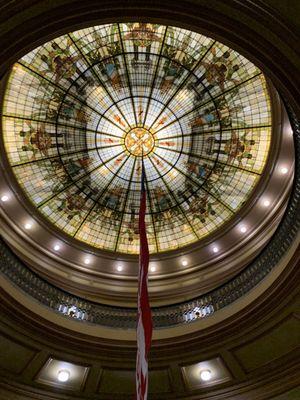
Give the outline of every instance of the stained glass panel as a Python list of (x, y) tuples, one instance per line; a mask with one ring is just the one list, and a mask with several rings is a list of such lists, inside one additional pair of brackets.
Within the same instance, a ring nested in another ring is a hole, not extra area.
[(142, 158), (145, 165), (148, 200), (147, 209), (147, 231), (151, 253), (173, 250), (191, 244), (216, 231), (244, 205), (261, 177), (268, 155), (271, 138), (271, 119), (270, 100), (264, 76), (258, 68), (240, 54), (224, 45), (200, 34), (179, 28), (146, 23), (123, 23), (90, 27), (61, 36), (37, 48), (26, 55), (12, 68), (4, 99), (2, 123), (7, 156), (18, 182), (27, 196), (45, 218), (69, 235), (96, 248), (124, 253), (135, 254), (139, 251), (138, 218)]

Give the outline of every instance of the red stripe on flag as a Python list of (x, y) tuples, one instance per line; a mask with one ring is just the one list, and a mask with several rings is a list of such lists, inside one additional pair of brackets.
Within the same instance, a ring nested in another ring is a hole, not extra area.
[(148, 277), (149, 255), (149, 251), (147, 239), (145, 218), (146, 210), (146, 193), (144, 185), (144, 165), (142, 168), (142, 190), (140, 203), (139, 220), (140, 249), (139, 266), (138, 306), (137, 335), (137, 347), (136, 370), (136, 396), (137, 400), (147, 400), (148, 388), (148, 355), (151, 347), (152, 331), (152, 318), (148, 294)]

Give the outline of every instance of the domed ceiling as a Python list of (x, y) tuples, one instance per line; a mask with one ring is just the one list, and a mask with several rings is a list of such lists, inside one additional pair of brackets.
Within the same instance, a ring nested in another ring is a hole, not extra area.
[(14, 66), (9, 78), (3, 104), (2, 130), (8, 159), (17, 180), (30, 201), (45, 218), (65, 233), (96, 248), (122, 253), (137, 254), (139, 250), (138, 219), (142, 158), (145, 166), (148, 199), (146, 221), (150, 253), (173, 250), (197, 242), (218, 229), (232, 218), (245, 203), (262, 175), (269, 151), (271, 136), (271, 119), (270, 100), (264, 76), (258, 68), (241, 55), (224, 45), (200, 34), (174, 27), (142, 23), (123, 23), (97, 26), (73, 32), (48, 42), (25, 55)]

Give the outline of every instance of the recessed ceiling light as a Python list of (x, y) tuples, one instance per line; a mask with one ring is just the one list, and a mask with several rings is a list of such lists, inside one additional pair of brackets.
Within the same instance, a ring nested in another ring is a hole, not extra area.
[(204, 381), (209, 381), (211, 379), (212, 375), (211, 371), (207, 369), (208, 370), (202, 370), (200, 373), (200, 378)]
[(267, 199), (266, 198), (263, 202), (263, 204), (266, 208), (267, 207), (270, 205), (270, 201)]
[(286, 167), (282, 167), (280, 170), (281, 173), (283, 174), (287, 174), (288, 170), (288, 168)]
[(60, 249), (60, 245), (56, 244), (57, 245), (53, 245), (55, 246), (53, 247), (55, 251), (59, 251)]
[(8, 201), (9, 200), (9, 196), (8, 195), (4, 195), (1, 197), (1, 201), (4, 202)]
[(247, 229), (245, 226), (242, 226), (240, 229), (241, 232), (244, 233), (248, 230)]
[(24, 227), (26, 230), (30, 230), (32, 227), (32, 223), (28, 222), (26, 223), (25, 223)]
[(86, 265), (90, 264), (91, 260), (88, 258), (86, 258), (85, 257), (84, 262)]
[(216, 253), (219, 251), (219, 248), (216, 246), (213, 247), (213, 252)]
[(156, 267), (155, 266), (151, 266), (150, 269), (151, 272), (155, 272), (156, 271)]
[(183, 260), (182, 262), (182, 266), (187, 266), (188, 265), (188, 261), (187, 260)]
[(65, 382), (69, 380), (70, 376), (70, 372), (67, 370), (60, 370), (57, 375), (57, 379), (61, 382)]
[(117, 271), (121, 272), (122, 270), (123, 272), (123, 266), (122, 265), (118, 265), (117, 267)]

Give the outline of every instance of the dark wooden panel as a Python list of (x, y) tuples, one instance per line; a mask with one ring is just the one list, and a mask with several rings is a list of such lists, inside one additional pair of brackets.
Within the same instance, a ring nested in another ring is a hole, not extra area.
[(24, 346), (9, 339), (2, 335), (0, 335), (0, 368), (18, 374), (22, 372), (22, 371), (35, 355), (36, 353), (34, 350)]
[(265, 334), (250, 342), (233, 350), (233, 352), (245, 371), (249, 372), (285, 355), (293, 350), (300, 345), (300, 321), (292, 316), (283, 321), (273, 329)]

